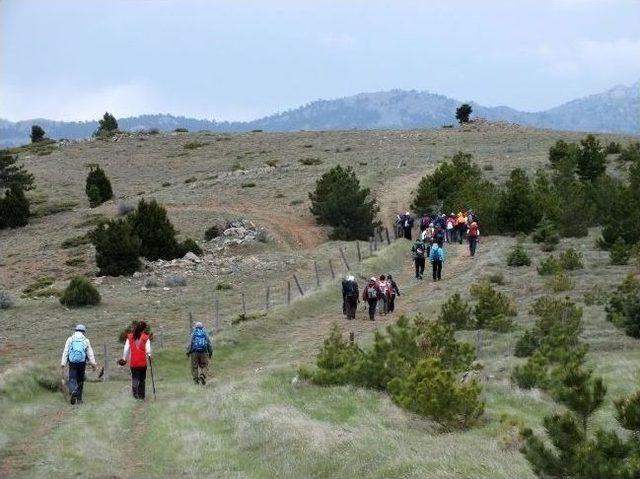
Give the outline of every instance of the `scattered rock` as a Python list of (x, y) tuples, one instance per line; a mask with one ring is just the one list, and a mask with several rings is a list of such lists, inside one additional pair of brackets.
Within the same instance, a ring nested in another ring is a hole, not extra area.
[(185, 260), (190, 261), (194, 263), (201, 263), (202, 261), (197, 255), (191, 252), (187, 252), (182, 259)]

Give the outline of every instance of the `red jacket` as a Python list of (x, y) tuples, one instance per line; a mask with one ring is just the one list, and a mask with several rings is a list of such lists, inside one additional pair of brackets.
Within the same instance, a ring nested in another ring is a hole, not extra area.
[(133, 333), (130, 333), (127, 339), (129, 343), (130, 353), (129, 361), (130, 367), (138, 368), (139, 367), (147, 367), (146, 348), (146, 344), (149, 339), (149, 337), (146, 333), (142, 333), (137, 343), (134, 339)]
[(376, 291), (376, 299), (380, 299), (382, 297), (382, 293), (378, 284), (377, 281), (374, 281), (370, 280), (367, 285), (363, 288), (363, 293), (362, 297), (364, 301), (368, 301), (370, 299), (368, 295), (368, 290), (373, 287)]

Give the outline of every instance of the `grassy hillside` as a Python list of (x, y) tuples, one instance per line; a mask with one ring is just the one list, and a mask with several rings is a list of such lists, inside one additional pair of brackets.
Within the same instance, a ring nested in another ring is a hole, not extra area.
[[(186, 134), (125, 137), (116, 142), (95, 142), (65, 145), (44, 156), (26, 150), (19, 154), (36, 177), (37, 188), (32, 194), (42, 207), (75, 201), (68, 211), (43, 216), (24, 229), (0, 232), (3, 254), (0, 282), (16, 295), (40, 277), (49, 276), (59, 288), (73, 272), (95, 273), (90, 244), (63, 250), (62, 241), (86, 232), (91, 215), (115, 216), (114, 201), (90, 211), (83, 189), (88, 163), (99, 163), (110, 177), (117, 196), (133, 204), (139, 196), (152, 196), (168, 207), (170, 217), (181, 233), (201, 240), (204, 230), (216, 221), (241, 215), (266, 228), (270, 241), (219, 253), (202, 240), (206, 261), (189, 271), (186, 288), (142, 290), (145, 278), (158, 273), (154, 268), (135, 278), (108, 278), (98, 285), (104, 303), (94, 308), (67, 311), (53, 298), (19, 300), (15, 308), (0, 312), (3, 331), (0, 341), (0, 406), (4, 419), (0, 434), (0, 477), (176, 477), (509, 477), (534, 477), (518, 449), (517, 425), (524, 422), (539, 431), (542, 416), (558, 407), (544, 392), (519, 390), (507, 380), (513, 366), (521, 361), (511, 355), (517, 337), (533, 322), (527, 307), (537, 298), (551, 293), (535, 268), (542, 256), (537, 246), (525, 243), (534, 261), (530, 267), (507, 268), (505, 258), (515, 239), (503, 237), (485, 237), (475, 258), (469, 258), (465, 246), (451, 245), (441, 284), (414, 280), (408, 242), (400, 239), (359, 264), (355, 262), (353, 244), (326, 242), (326, 231), (312, 224), (306, 196), (318, 176), (335, 163), (352, 165), (380, 200), (384, 222), (409, 204), (412, 188), (438, 161), (460, 149), (473, 153), (488, 175), (501, 181), (516, 164), (532, 171), (546, 162), (547, 149), (558, 137), (574, 141), (579, 135), (504, 127), (485, 127), (479, 130), (218, 135)], [(390, 323), (401, 314), (433, 314), (454, 291), (469, 297), (469, 285), (487, 275), (502, 272), (506, 283), (497, 288), (509, 294), (518, 305), (517, 330), (506, 334), (462, 332), (458, 336), (475, 344), (484, 367), (481, 373), (486, 411), (481, 426), (466, 432), (440, 433), (433, 423), (397, 408), (385, 394), (348, 387), (322, 388), (295, 380), (297, 366), (311, 363), (331, 325), (337, 320), (363, 344), (370, 342), (374, 329)], [(338, 280), (330, 281), (324, 265), (324, 286), (286, 306), (275, 306), (265, 318), (231, 325), (239, 311), (237, 300), (222, 303), (222, 321), (216, 333), (212, 380), (203, 388), (192, 386), (183, 349), (188, 313), (212, 326), (212, 303), (219, 281), (233, 285), (229, 298), (243, 291), (257, 306), (261, 301), (266, 282), (280, 285), (296, 272), (307, 286), (313, 282), (313, 259), (323, 265), (334, 257), (337, 272), (344, 272), (335, 253), (343, 245), (359, 278), (391, 271), (403, 292), (396, 313), (371, 324), (362, 308), (355, 323), (342, 320)], [(608, 384), (607, 404), (597, 415), (596, 424), (612, 424), (612, 400), (635, 390), (640, 356), (636, 343), (604, 320), (603, 306), (585, 306), (583, 339), (590, 345), (589, 362)], [(60, 393), (47, 390), (57, 381), (61, 348), (75, 322), (84, 322), (100, 360), (102, 343), (107, 344), (110, 361), (108, 382), (88, 382), (83, 407), (71, 408)], [(154, 358), (158, 397), (139, 404), (130, 399), (127, 371), (116, 367), (117, 334), (131, 319), (144, 319), (164, 335), (164, 346)], [(587, 238), (562, 240), (559, 251), (572, 247), (583, 253), (585, 268), (572, 273), (576, 288), (566, 293), (579, 304), (595, 284), (611, 290), (633, 266), (610, 266), (607, 253), (596, 248), (596, 229)], [(82, 266), (64, 265), (69, 256), (84, 259)], [(321, 164), (306, 166), (300, 160), (317, 157)]]

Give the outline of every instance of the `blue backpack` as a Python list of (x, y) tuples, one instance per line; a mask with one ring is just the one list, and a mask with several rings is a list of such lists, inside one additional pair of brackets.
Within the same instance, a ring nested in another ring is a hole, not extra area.
[(206, 333), (203, 328), (196, 328), (192, 335), (191, 342), (191, 350), (195, 352), (204, 352), (208, 350), (207, 346), (208, 344), (208, 338)]
[(435, 248), (433, 252), (433, 260), (436, 261), (443, 261), (444, 257), (442, 248)]
[(70, 345), (68, 355), (68, 359), (70, 363), (81, 363), (86, 361), (86, 357), (85, 342), (83, 338), (73, 338)]

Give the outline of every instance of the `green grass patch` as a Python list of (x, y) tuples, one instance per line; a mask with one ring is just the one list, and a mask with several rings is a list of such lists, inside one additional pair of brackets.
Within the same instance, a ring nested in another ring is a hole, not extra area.
[(32, 212), (31, 216), (35, 218), (40, 218), (56, 214), (67, 211), (71, 211), (80, 204), (76, 201), (64, 201), (66, 202), (61, 202), (46, 204), (38, 207)]
[(108, 221), (108, 218), (102, 214), (89, 214), (86, 219), (79, 223), (75, 225), (75, 228), (96, 227), (99, 225)]
[(314, 157), (309, 157), (305, 158), (299, 159), (299, 161), (302, 165), (309, 166), (319, 165), (323, 163), (323, 162), (320, 158)]
[(243, 188), (252, 188), (256, 186), (256, 183), (252, 182), (248, 182), (246, 183), (242, 183), (241, 186)]
[(222, 291), (229, 290), (233, 289), (233, 286), (231, 284), (223, 282), (217, 284), (215, 289), (218, 291)]
[(201, 142), (196, 140), (196, 141), (189, 142), (185, 144), (184, 144), (183, 148), (188, 150), (192, 150), (200, 148), (208, 145), (210, 143), (206, 142)]
[(85, 264), (85, 260), (84, 259), (79, 257), (74, 257), (76, 258), (71, 258), (65, 261), (65, 265), (72, 267), (76, 267), (81, 266)]
[(231, 323), (235, 325), (244, 322), (251, 321), (263, 318), (266, 316), (266, 313), (246, 313), (248, 314), (241, 313), (236, 317), (232, 319)]
[(84, 245), (89, 244), (91, 241), (88, 235), (81, 235), (65, 239), (61, 244), (61, 249), (68, 249), (78, 247)]

